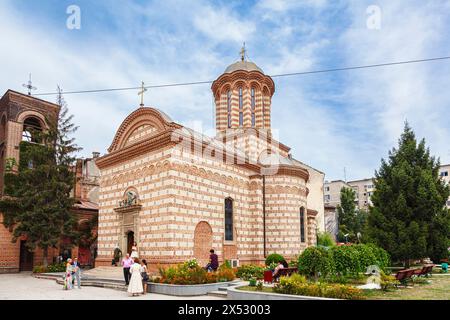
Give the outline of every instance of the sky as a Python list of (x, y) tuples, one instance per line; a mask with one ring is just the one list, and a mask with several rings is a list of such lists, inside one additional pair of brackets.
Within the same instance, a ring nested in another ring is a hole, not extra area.
[[(0, 0), (0, 96), (9, 89), (26, 92), (23, 86), (31, 72), (36, 94), (56, 91), (57, 84), (65, 91), (139, 86), (142, 80), (147, 85), (213, 80), (219, 77), (228, 65), (238, 60), (240, 48), (245, 40), (249, 60), (254, 62), (268, 75), (450, 56), (450, 1), (383, 0), (357, 1), (326, 0), (194, 1), (130, 1)], [(352, 180), (372, 177), (389, 150), (396, 146), (406, 119), (420, 138), (424, 138), (432, 153), (444, 163), (450, 163), (450, 125), (448, 119), (450, 108), (450, 60), (433, 62), (309, 75), (274, 78), (276, 90), (272, 100), (272, 129), (281, 142), (291, 147), (295, 158), (324, 172), (327, 180), (345, 179)], [(74, 137), (83, 149), (79, 156), (89, 157), (94, 150), (104, 154), (124, 118), (140, 105), (137, 90), (73, 95), (65, 95), (65, 99), (79, 129)], [(214, 136), (214, 107), (210, 84), (191, 86), (151, 89), (145, 94), (145, 104), (163, 110), (176, 122)], [(69, 29), (67, 8), (73, 4), (80, 8), (80, 29)], [(56, 96), (50, 95), (39, 97), (54, 103)]]

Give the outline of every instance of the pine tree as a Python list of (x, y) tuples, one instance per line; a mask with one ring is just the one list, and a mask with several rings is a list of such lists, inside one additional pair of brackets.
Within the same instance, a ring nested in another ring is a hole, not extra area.
[(390, 253), (393, 260), (402, 261), (408, 267), (411, 259), (419, 259), (429, 256), (434, 260), (444, 257), (449, 243), (450, 224), (449, 211), (444, 207), (449, 196), (449, 188), (439, 176), (439, 161), (430, 155), (429, 149), (426, 148), (424, 139), (417, 143), (414, 133), (406, 122), (404, 131), (399, 140), (399, 146), (390, 151), (388, 161), (382, 159), (380, 169), (375, 172), (375, 191), (372, 197), (373, 205), (370, 209), (368, 221), (368, 232), (369, 240), (385, 249)]
[(67, 106), (60, 92), (57, 101), (61, 108), (56, 120), (46, 119), (48, 126), (47, 130), (40, 131), (34, 130), (32, 134), (34, 138), (39, 143), (22, 141), (20, 145), (20, 159), (17, 165), (12, 159), (5, 175), (5, 197), (0, 200), (0, 209), (4, 215), (4, 225), (13, 229), (13, 242), (22, 236), (26, 236), (28, 249), (33, 251), (37, 246), (43, 250), (43, 262), (46, 267), (48, 263), (48, 249), (57, 246), (63, 238), (73, 241), (77, 239), (78, 235), (76, 228), (77, 219), (71, 209), (75, 201), (70, 193), (74, 185), (75, 177), (71, 167), (75, 159), (73, 153), (79, 150), (73, 139), (68, 137), (78, 129), (71, 122), (73, 116), (68, 116)]
[[(340, 241), (343, 241), (349, 239), (352, 241), (355, 239), (356, 235), (352, 230), (355, 223), (356, 218), (355, 191), (351, 188), (343, 187), (340, 192), (340, 203), (337, 207), (339, 232), (338, 237)], [(349, 235), (348, 237), (344, 237), (345, 233)]]

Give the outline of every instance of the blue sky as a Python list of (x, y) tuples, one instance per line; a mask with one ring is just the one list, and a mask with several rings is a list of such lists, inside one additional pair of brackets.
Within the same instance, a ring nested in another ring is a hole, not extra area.
[[(250, 1), (53, 1), (1, 0), (0, 5), (0, 93), (9, 88), (20, 91), (31, 71), (36, 93), (54, 91), (58, 83), (65, 91), (139, 85), (142, 79), (147, 85), (180, 82), (215, 80), (230, 63), (236, 62), (242, 42), (246, 42), (249, 59), (256, 63), (268, 74), (275, 74), (443, 56), (449, 56), (450, 1), (358, 1), (318, 0), (292, 1), (272, 0)], [(447, 119), (450, 105), (450, 61), (295, 77), (275, 78), (276, 90), (272, 103), (272, 126), (280, 141), (292, 147), (293, 156), (325, 172), (327, 180), (342, 179), (345, 166), (348, 180), (370, 177), (390, 148), (395, 146), (407, 118), (419, 138), (424, 137), (433, 154), (440, 157), (442, 163), (450, 163), (450, 126)], [(126, 92), (67, 95), (66, 100), (80, 128), (76, 136), (78, 142), (84, 149), (80, 155), (87, 156), (93, 151), (106, 152), (120, 123), (140, 103), (135, 91)], [(176, 121), (210, 135), (214, 133), (214, 108), (209, 84), (188, 87), (151, 89), (146, 96), (146, 105), (164, 110)], [(73, 3), (81, 8), (81, 30), (66, 29), (66, 8)], [(365, 11), (371, 4), (381, 8), (380, 29), (368, 29), (366, 20), (372, 16)], [(46, 100), (54, 101), (55, 97), (47, 95)]]

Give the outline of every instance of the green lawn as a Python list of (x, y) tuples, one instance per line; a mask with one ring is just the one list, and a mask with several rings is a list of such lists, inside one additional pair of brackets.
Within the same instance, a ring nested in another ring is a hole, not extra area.
[[(365, 295), (367, 300), (450, 300), (450, 275), (434, 275), (432, 277), (419, 279), (413, 285), (409, 284), (407, 288), (400, 286), (399, 289), (393, 289), (386, 292), (379, 290), (365, 290)], [(250, 291), (257, 291), (255, 287), (245, 286), (238, 288), (239, 290)], [(264, 287), (262, 292), (273, 293), (272, 288), (268, 287)]]
[(413, 286), (409, 285), (408, 288), (400, 287), (398, 289), (385, 292), (378, 290), (367, 290), (366, 295), (367, 299), (374, 300), (450, 300), (450, 275), (434, 275), (429, 278), (424, 278), (428, 281), (421, 280), (420, 283), (415, 283)]

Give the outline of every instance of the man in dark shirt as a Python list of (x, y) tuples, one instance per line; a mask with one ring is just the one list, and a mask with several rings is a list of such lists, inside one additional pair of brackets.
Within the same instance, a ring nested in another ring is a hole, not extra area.
[(209, 271), (217, 271), (219, 264), (218, 260), (218, 256), (215, 254), (213, 249), (211, 249), (210, 252), (210, 260), (206, 267), (204, 268), (207, 269)]

